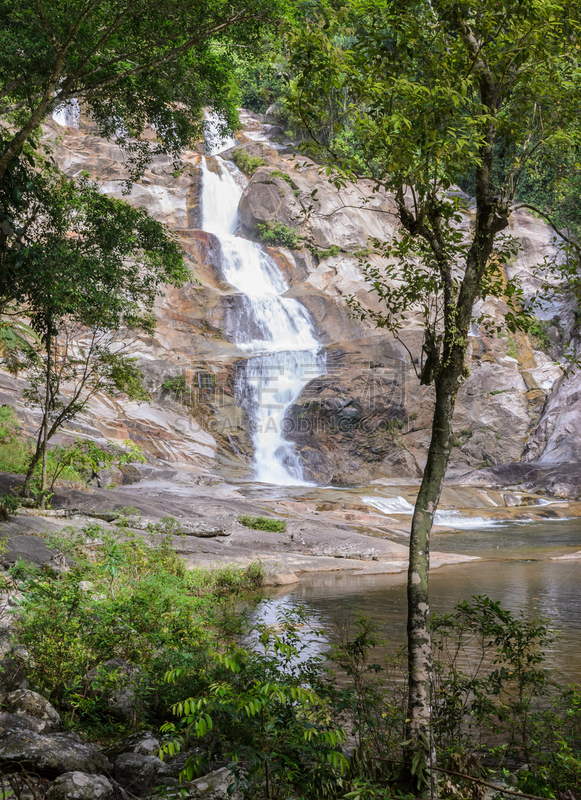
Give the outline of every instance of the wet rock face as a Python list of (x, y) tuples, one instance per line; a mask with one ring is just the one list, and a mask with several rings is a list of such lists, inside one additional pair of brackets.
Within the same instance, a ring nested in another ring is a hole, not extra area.
[[(433, 391), (420, 386), (410, 360), (419, 360), (422, 347), (421, 319), (411, 319), (401, 335), (406, 348), (370, 323), (350, 318), (346, 298), (354, 295), (367, 309), (382, 310), (362, 277), (360, 258), (376, 259), (366, 251), (370, 238), (391, 238), (397, 230), (392, 199), (366, 182), (338, 191), (310, 160), (276, 148), (268, 138), (270, 128), (257, 116), (243, 112), (249, 135), (239, 134), (235, 149), (242, 148), (265, 161), (248, 180), (239, 208), (242, 235), (255, 237), (258, 224), (282, 223), (304, 238), (299, 251), (268, 247), (290, 285), (287, 296), (300, 300), (311, 314), (318, 337), (327, 354), (327, 377), (309, 383), (284, 421), (287, 436), (299, 450), (307, 478), (322, 483), (363, 483), (382, 477), (419, 478), (430, 438)], [(252, 425), (234, 392), (235, 374), (247, 355), (233, 344), (233, 330), (244, 323), (244, 299), (222, 278), (220, 244), (214, 235), (201, 231), (201, 153), (184, 151), (179, 171), (167, 157), (157, 156), (127, 199), (142, 206), (177, 233), (192, 270), (192, 281), (178, 289), (172, 288), (156, 303), (157, 329), (153, 338), (140, 338), (129, 347), (142, 368), (152, 404), (94, 400), (73, 426), (77, 432), (98, 442), (130, 438), (144, 448), (151, 464), (103, 475), (102, 485), (132, 483), (153, 468), (195, 472), (211, 470), (236, 477), (251, 475)], [(554, 463), (581, 458), (577, 421), (581, 413), (574, 382), (562, 382), (549, 398), (562, 373), (543, 352), (532, 350), (526, 337), (489, 336), (484, 326), (470, 331), (469, 377), (459, 392), (454, 423), (455, 437), (449, 468), (455, 473), (524, 459)], [(47, 139), (56, 145), (55, 158), (70, 177), (86, 170), (114, 197), (121, 196), (124, 174), (123, 155), (117, 146), (85, 131), (67, 129), (50, 122), (45, 129)], [(526, 299), (539, 290), (540, 282), (533, 268), (553, 252), (553, 234), (547, 226), (524, 212), (511, 216), (511, 232), (522, 246), (508, 272), (521, 278)], [(19, 402), (25, 381), (0, 373), (1, 402), (17, 403), (25, 435), (38, 429), (39, 415)], [(565, 329), (572, 324), (571, 308), (558, 306), (542, 310), (546, 319), (562, 319), (561, 330), (550, 331), (551, 352), (556, 354)], [(475, 314), (488, 316), (493, 326), (502, 324), (504, 307), (501, 301), (478, 302)], [(164, 388), (168, 381), (184, 378), (187, 393)], [(205, 374), (214, 378), (214, 392), (201, 391)]]

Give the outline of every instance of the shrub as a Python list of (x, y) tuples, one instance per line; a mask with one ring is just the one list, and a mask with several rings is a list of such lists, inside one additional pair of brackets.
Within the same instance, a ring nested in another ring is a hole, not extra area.
[(276, 169), (276, 170), (271, 171), (270, 176), (271, 178), (279, 177), (283, 179), (288, 185), (293, 186), (292, 179), (288, 173), (284, 173), (280, 170)]
[(241, 515), (237, 517), (238, 522), (247, 527), (252, 529), (273, 532), (282, 532), (286, 531), (287, 523), (283, 520), (277, 520), (261, 516), (255, 517), (248, 515)]
[[(234, 645), (213, 656), (216, 669), (222, 679), (208, 686), (206, 693), (177, 702), (171, 711), (180, 719), (179, 724), (167, 723), (162, 728), (168, 738), (163, 747), (164, 753), (173, 754), (193, 738), (198, 742), (198, 755), (188, 758), (182, 776), (190, 780), (217, 756), (230, 760), (237, 787), (245, 798), (283, 798), (295, 795), (305, 798), (344, 796), (335, 794), (342, 786), (341, 776), (349, 762), (340, 749), (348, 737), (333, 712), (322, 677), (322, 661), (309, 651), (313, 639), (298, 631), (308, 621), (306, 610), (278, 613), (276, 630), (261, 620), (252, 624), (246, 620), (240, 631), (246, 640), (254, 640), (253, 644), (244, 648)], [(171, 683), (181, 675), (181, 671), (171, 671), (165, 678)]]
[(108, 442), (106, 447), (100, 447), (90, 440), (77, 440), (67, 446), (56, 445), (49, 451), (47, 459), (47, 472), (49, 480), (49, 491), (52, 491), (57, 480), (62, 479), (86, 482), (98, 477), (101, 470), (110, 468), (114, 465), (120, 466), (132, 463), (144, 463), (146, 459), (139, 446), (128, 440), (121, 443)]
[(256, 230), (258, 238), (264, 243), (270, 245), (287, 247), (290, 249), (297, 249), (302, 243), (302, 238), (298, 232), (281, 223), (277, 222), (264, 224), (260, 223), (256, 224)]
[(533, 347), (547, 352), (551, 350), (553, 343), (549, 334), (548, 331), (551, 326), (551, 322), (546, 320), (534, 319), (529, 329), (529, 334)]
[(184, 375), (182, 374), (166, 379), (162, 384), (162, 390), (175, 393), (178, 400), (181, 400), (187, 389), (186, 379)]
[(4, 472), (25, 474), (32, 455), (33, 449), (29, 442), (23, 441), (19, 422), (13, 407), (8, 405), (1, 405), (0, 410), (0, 471)]
[(230, 157), (236, 166), (246, 175), (251, 176), (255, 173), (257, 169), (266, 163), (263, 158), (256, 156), (251, 156), (245, 149), (237, 149), (232, 152)]
[(319, 260), (322, 260), (328, 257), (336, 257), (341, 251), (341, 247), (337, 245), (331, 245), (331, 247), (325, 250), (317, 250), (316, 254)]
[(206, 685), (201, 679), (178, 682), (176, 687), (164, 683), (162, 677), (169, 668), (191, 667), (194, 674), (204, 675), (209, 648), (220, 627), (229, 597), (255, 589), (261, 583), (262, 571), (256, 564), (244, 569), (196, 570), (188, 571), (174, 549), (170, 534), (153, 534), (153, 545), (125, 529), (115, 533), (98, 525), (89, 525), (79, 532), (71, 528), (56, 536), (49, 537), (48, 543), (73, 564), (73, 569), (58, 576), (30, 565), (16, 565), (10, 572), (23, 594), (16, 629), (17, 637), (30, 654), (26, 664), (27, 677), (33, 686), (66, 712), (67, 723), (106, 737), (120, 730), (113, 723), (104, 701), (88, 697), (83, 678), (88, 671), (112, 658), (120, 658), (141, 667), (140, 690), (148, 701), (144, 704), (146, 720), (154, 722), (173, 700), (175, 691), (199, 691)]

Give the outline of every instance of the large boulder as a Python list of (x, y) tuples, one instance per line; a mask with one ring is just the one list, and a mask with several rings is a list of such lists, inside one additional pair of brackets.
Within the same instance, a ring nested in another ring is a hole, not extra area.
[(43, 724), (40, 733), (49, 733), (57, 731), (60, 727), (61, 722), (60, 715), (48, 700), (36, 692), (28, 689), (17, 689), (7, 695), (5, 702), (8, 711), (15, 715), (24, 715), (37, 718)]
[(0, 736), (9, 731), (29, 731), (40, 734), (46, 732), (45, 727), (46, 723), (35, 717), (22, 714), (6, 713), (0, 713)]
[(123, 753), (115, 759), (113, 775), (116, 781), (125, 789), (137, 796), (144, 796), (154, 783), (162, 766), (161, 760), (154, 756), (135, 753)]
[(214, 771), (193, 781), (190, 786), (187, 796), (193, 800), (232, 800), (236, 797), (236, 793), (232, 794), (229, 790), (233, 783), (234, 778), (229, 768), (225, 767)]
[(46, 795), (46, 800), (114, 800), (115, 794), (110, 782), (105, 777), (74, 771), (59, 776), (49, 789)]
[(99, 665), (88, 672), (84, 678), (84, 683), (88, 686), (93, 695), (103, 697), (109, 713), (123, 723), (134, 724), (141, 709), (141, 698), (144, 680), (141, 668), (119, 658), (113, 658)]
[(103, 752), (108, 758), (113, 759), (124, 753), (134, 753), (149, 756), (157, 756), (160, 748), (160, 742), (151, 731), (142, 731), (131, 735), (107, 748)]
[(77, 734), (71, 733), (36, 734), (32, 732), (19, 732), (11, 731), (0, 738), (0, 769), (9, 769), (16, 766), (24, 766), (45, 777), (54, 778), (64, 773), (77, 771), (92, 774), (111, 771), (111, 765), (106, 757), (93, 745), (84, 743)]

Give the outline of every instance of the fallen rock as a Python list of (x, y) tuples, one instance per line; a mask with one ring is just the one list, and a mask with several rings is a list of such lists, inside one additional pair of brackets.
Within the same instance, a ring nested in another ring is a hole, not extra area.
[(92, 774), (111, 771), (111, 765), (106, 757), (93, 745), (83, 743), (79, 735), (72, 733), (57, 733), (41, 735), (30, 732), (10, 732), (0, 737), (0, 768), (8, 768), (19, 765), (27, 767), (43, 776), (54, 778), (65, 773), (77, 771)]
[(46, 795), (46, 800), (114, 800), (115, 794), (112, 785), (105, 777), (96, 775), (87, 774), (77, 771), (66, 773), (58, 777), (49, 789)]
[[(140, 668), (122, 659), (113, 658), (95, 667), (85, 675), (83, 680), (85, 685), (89, 685), (94, 696), (103, 695), (108, 711), (120, 721), (134, 724), (140, 710), (141, 702), (141, 691), (143, 684), (143, 672)], [(114, 688), (110, 689), (112, 680), (116, 683)]]
[(178, 533), (189, 535), (201, 538), (209, 538), (221, 536), (230, 536), (232, 532), (223, 526), (215, 525), (201, 521), (179, 521), (178, 528)]
[(153, 785), (162, 766), (161, 760), (154, 756), (128, 752), (120, 755), (115, 761), (113, 775), (115, 779), (123, 788), (136, 795), (143, 796)]
[(15, 715), (25, 715), (33, 717), (44, 723), (44, 727), (38, 732), (43, 733), (49, 733), (57, 731), (60, 727), (61, 722), (60, 715), (48, 700), (38, 693), (28, 689), (17, 689), (7, 695), (5, 703), (8, 711)]
[(114, 759), (125, 753), (132, 753), (150, 756), (156, 756), (160, 748), (160, 742), (151, 731), (142, 731), (131, 735), (107, 748), (102, 752), (109, 758)]
[[(164, 520), (150, 517), (130, 516), (122, 520), (122, 525), (127, 525), (133, 529), (146, 531), (152, 533), (163, 533), (170, 532), (178, 534), (203, 538), (210, 538), (220, 536), (229, 536), (231, 532), (223, 525), (217, 525), (208, 521), (201, 520), (181, 519), (171, 519), (169, 523)], [(121, 522), (117, 522), (114, 524), (121, 524)]]
[(264, 586), (279, 586), (290, 585), (299, 582), (299, 579), (294, 572), (280, 572), (276, 573), (265, 574), (262, 584)]

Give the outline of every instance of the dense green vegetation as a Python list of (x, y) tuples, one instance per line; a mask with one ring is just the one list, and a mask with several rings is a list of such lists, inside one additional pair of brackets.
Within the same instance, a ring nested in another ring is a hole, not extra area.
[(243, 526), (253, 529), (274, 532), (284, 532), (286, 529), (286, 521), (282, 520), (277, 520), (260, 516), (255, 517), (248, 515), (240, 515), (237, 519)]
[(235, 149), (231, 155), (231, 159), (242, 172), (249, 176), (253, 175), (259, 167), (263, 166), (265, 163), (264, 159), (258, 156), (251, 156), (246, 150), (240, 149)]
[[(352, 618), (331, 630), (303, 609), (279, 612), (276, 624), (267, 623), (251, 609), (235, 612), (234, 600), (261, 586), (261, 567), (186, 570), (172, 544), (173, 519), (162, 520), (149, 535), (150, 541), (130, 533), (121, 517), (118, 531), (92, 525), (49, 538), (50, 546), (67, 558), (71, 569), (58, 573), (18, 561), (4, 580), (3, 591), (21, 591), (15, 634), (28, 653), (22, 663), (32, 686), (50, 699), (64, 717), (65, 726), (105, 743), (144, 726), (163, 726), (165, 759), (181, 750), (190, 753), (182, 776), (187, 780), (211, 768), (215, 759), (229, 762), (244, 798), (319, 798), (359, 800), (417, 795), (420, 785), (410, 784), (402, 770), (406, 713), (405, 652), (390, 653), (376, 626), (369, 620)], [(512, 784), (526, 792), (553, 798), (557, 789), (575, 792), (581, 788), (581, 698), (578, 687), (564, 687), (544, 664), (554, 638), (547, 622), (512, 614), (485, 597), (477, 597), (432, 622), (435, 658), (434, 686), (437, 699), (431, 711), (431, 730), (438, 757), (436, 768), (445, 775), (440, 782), (442, 796), (472, 797), (476, 780), (507, 776), (520, 766)], [(133, 667), (130, 708), (120, 715), (111, 699), (125, 677), (120, 661), (112, 669), (100, 668), (113, 657)]]
[[(115, 736), (128, 729), (163, 721), (169, 705), (184, 693), (199, 692), (210, 682), (211, 652), (228, 626), (226, 598), (261, 586), (262, 570), (256, 565), (241, 570), (231, 567), (213, 570), (196, 569), (188, 572), (173, 548), (170, 533), (152, 533), (152, 545), (123, 528), (113, 532), (95, 524), (78, 531), (71, 528), (49, 540), (50, 545), (69, 560), (73, 568), (59, 575), (19, 561), (11, 570), (11, 578), (23, 593), (15, 636), (29, 651), (26, 670), (33, 685), (64, 712), (68, 725), (90, 732), (92, 736)], [(139, 666), (134, 703), (134, 719), (118, 720), (107, 704), (116, 676), (96, 674), (91, 688), (84, 677), (89, 671), (112, 658), (119, 658)], [(186, 667), (189, 675), (171, 685), (163, 680), (166, 671)]]
[[(41, 464), (37, 461), (31, 475), (30, 492), (33, 498), (37, 501), (50, 499), (57, 481), (71, 481), (84, 485), (100, 476), (104, 472), (114, 466), (118, 467), (137, 462), (143, 463), (145, 459), (140, 448), (129, 441), (121, 443), (109, 442), (106, 447), (99, 447), (91, 441), (79, 439), (66, 446), (57, 445), (47, 452), (46, 471), (46, 487), (43, 489), (40, 479), (41, 475)], [(12, 406), (0, 406), (0, 472), (6, 472), (27, 475), (35, 452), (34, 444), (24, 438), (16, 415)], [(0, 503), (12, 507), (17, 498), (6, 495)]]
[(258, 238), (264, 243), (268, 245), (287, 247), (291, 249), (296, 249), (300, 247), (302, 242), (302, 237), (297, 231), (279, 222), (274, 223), (256, 224), (256, 233)]
[[(282, 4), (274, 0), (237, 0), (226, 4), (218, 0), (191, 3), (184, 0), (170, 0), (161, 5), (150, 0), (137, 4), (123, 0), (97, 0), (88, 6), (81, 0), (56, 0), (44, 6), (31, 0), (3, 0), (0, 6), (2, 25), (2, 46), (0, 50), (0, 93), (5, 134), (0, 147), (0, 181), (11, 160), (46, 116), (72, 99), (81, 100), (105, 137), (114, 138), (128, 150), (133, 174), (138, 174), (153, 153), (169, 153), (178, 161), (181, 147), (197, 139), (203, 128), (203, 109), (209, 106), (217, 110), (227, 126), (237, 126), (236, 92), (232, 91), (235, 52), (254, 46), (261, 30), (279, 18)], [(149, 124), (155, 127), (157, 140), (150, 144), (139, 136)]]

